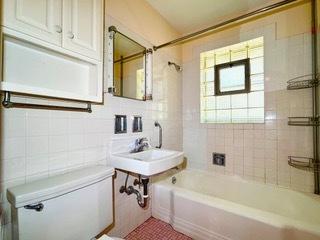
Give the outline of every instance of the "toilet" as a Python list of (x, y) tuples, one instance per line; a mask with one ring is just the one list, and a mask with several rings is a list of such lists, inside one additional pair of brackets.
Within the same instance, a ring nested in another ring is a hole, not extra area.
[[(113, 222), (113, 202), (112, 177), (114, 173), (113, 168), (100, 165), (96, 165), (80, 169), (70, 172), (35, 181), (7, 189), (7, 198), (11, 205), (12, 225), (12, 230), (13, 240), (94, 240), (96, 236), (100, 233)], [(119, 240), (121, 238), (115, 238), (104, 235), (101, 239), (115, 239)]]

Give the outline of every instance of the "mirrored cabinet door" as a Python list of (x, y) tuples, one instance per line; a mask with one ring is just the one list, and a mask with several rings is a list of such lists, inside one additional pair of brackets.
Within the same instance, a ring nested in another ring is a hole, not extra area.
[(146, 72), (145, 68), (146, 64), (146, 48), (130, 38), (121, 33), (116, 31), (113, 38), (113, 81), (114, 91), (113, 95), (115, 96), (133, 99), (138, 100), (145, 100), (146, 92)]

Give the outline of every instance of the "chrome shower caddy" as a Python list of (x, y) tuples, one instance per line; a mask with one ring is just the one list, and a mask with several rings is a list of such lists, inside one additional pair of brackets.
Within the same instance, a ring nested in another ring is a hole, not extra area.
[(318, 50), (318, 42), (317, 29), (316, 31), (318, 25), (317, 20), (317, 4), (316, 0), (311, 0), (312, 8), (311, 7), (312, 15), (312, 59), (312, 74), (302, 76), (292, 79), (287, 82), (287, 90), (297, 90), (301, 89), (312, 88), (312, 116), (304, 117), (289, 117), (288, 121), (288, 125), (293, 126), (307, 126), (312, 127), (313, 131), (313, 157), (291, 156), (288, 157), (288, 163), (289, 165), (298, 169), (314, 172), (314, 194), (320, 194), (320, 175), (319, 142), (320, 142), (319, 137), (319, 110), (319, 87)]

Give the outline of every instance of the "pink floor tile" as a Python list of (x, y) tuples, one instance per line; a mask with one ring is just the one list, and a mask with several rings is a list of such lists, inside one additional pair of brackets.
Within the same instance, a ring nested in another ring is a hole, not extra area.
[(127, 240), (191, 240), (193, 239), (183, 234), (176, 231), (168, 224), (152, 217), (145, 222), (130, 233), (124, 238)]

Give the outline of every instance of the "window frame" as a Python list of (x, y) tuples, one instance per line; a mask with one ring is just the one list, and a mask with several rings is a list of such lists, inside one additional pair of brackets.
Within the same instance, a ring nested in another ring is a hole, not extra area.
[[(217, 96), (232, 95), (237, 94), (250, 93), (251, 91), (250, 67), (250, 58), (245, 58), (247, 59), (243, 59), (230, 62), (224, 63), (217, 65), (214, 66), (214, 78), (215, 76), (214, 83), (214, 95)], [(235, 66), (242, 66), (240, 65), (244, 65), (245, 69), (245, 88), (240, 90), (226, 91), (221, 92), (220, 89), (220, 70), (227, 68), (229, 68)]]

